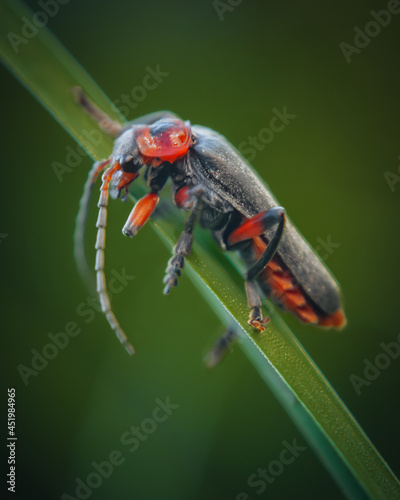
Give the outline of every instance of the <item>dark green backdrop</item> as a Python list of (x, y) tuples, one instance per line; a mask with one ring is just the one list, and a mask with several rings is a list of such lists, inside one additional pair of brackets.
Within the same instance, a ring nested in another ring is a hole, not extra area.
[[(136, 325), (129, 334), (139, 354), (131, 360), (113, 337), (101, 313), (80, 316), (76, 308), (89, 297), (76, 272), (72, 254), (72, 237), (78, 202), (91, 160), (86, 158), (59, 182), (51, 166), (54, 161), (65, 162), (67, 145), (75, 149), (74, 141), (7, 71), (1, 67), (2, 151), (1, 242), (2, 366), (4, 370), (2, 398), (6, 400), (6, 387), (17, 388), (17, 498), (60, 498), (65, 492), (75, 497), (76, 477), (84, 480), (94, 471), (92, 463), (108, 460), (113, 450), (121, 451), (125, 460), (89, 497), (95, 499), (236, 499), (244, 491), (252, 499), (341, 499), (341, 493), (238, 347), (215, 372), (206, 371), (201, 358), (222, 327), (186, 276), (168, 299), (161, 294), (163, 273), (169, 253), (149, 226), (131, 241), (120, 232), (130, 208), (117, 201), (109, 206), (108, 269), (123, 270), (135, 277), (112, 302), (121, 322)], [(289, 316), (286, 320), (395, 472), (399, 474), (399, 355), (358, 396), (349, 376), (363, 376), (364, 360), (373, 361), (382, 351), (381, 342), (394, 342), (399, 334), (399, 229), (400, 184), (386, 173), (398, 174), (400, 159), (399, 129), (400, 121), (398, 57), (400, 14), (394, 15), (388, 24), (347, 62), (339, 44), (353, 44), (356, 25), (363, 31), (373, 18), (369, 10), (387, 9), (387, 2), (253, 2), (245, 0), (224, 13), (222, 21), (212, 1), (69, 1), (49, 23), (49, 27), (114, 101), (141, 84), (149, 66), (169, 75), (128, 113), (130, 119), (155, 110), (169, 109), (190, 120), (221, 132), (237, 147), (268, 126), (275, 108), (297, 116), (256, 154), (252, 163), (311, 244), (325, 255), (321, 242), (330, 239), (337, 245), (326, 261), (342, 286), (349, 325), (340, 336), (301, 325)], [(25, 385), (18, 371), (18, 365), (30, 366), (33, 348), (39, 351), (49, 342), (48, 334), (61, 331), (73, 320), (82, 330), (61, 353)], [(279, 457), (284, 441), (294, 441), (308, 447), (261, 493), (247, 484), (249, 476)], [(119, 441), (132, 426), (148, 425), (158, 398), (164, 402), (168, 396), (177, 407), (133, 453)], [(87, 239), (90, 247), (95, 237), (95, 210), (91, 211)], [(33, 10), (41, 10), (36, 1), (30, 1)]]

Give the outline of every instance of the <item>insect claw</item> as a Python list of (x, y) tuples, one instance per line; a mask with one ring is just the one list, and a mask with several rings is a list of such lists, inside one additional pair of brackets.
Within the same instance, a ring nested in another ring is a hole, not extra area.
[(270, 318), (268, 317), (263, 317), (265, 318), (256, 319), (258, 318), (250, 319), (248, 322), (249, 325), (256, 329), (261, 333), (265, 331), (266, 329), (266, 325), (270, 322)]
[(168, 281), (171, 287), (177, 287), (178, 283), (178, 280), (176, 276), (170, 276)]
[(184, 259), (183, 255), (176, 255), (172, 257), (171, 257), (168, 263), (165, 271), (167, 275), (171, 274), (175, 274), (179, 277), (181, 275), (181, 271), (184, 267)]
[(182, 254), (177, 254), (170, 258), (165, 271), (166, 275), (163, 280), (163, 283), (167, 284), (163, 292), (165, 295), (169, 295), (172, 287), (176, 287), (178, 284), (178, 279), (181, 275), (181, 270), (184, 266), (184, 258)]

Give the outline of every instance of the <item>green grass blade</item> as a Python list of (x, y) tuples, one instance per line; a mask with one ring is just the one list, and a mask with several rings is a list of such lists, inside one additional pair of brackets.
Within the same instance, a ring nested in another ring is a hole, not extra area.
[[(209, 303), (224, 320), (228, 314), (239, 324), (242, 330), (239, 342), (253, 364), (315, 451), (348, 498), (400, 499), (400, 483), (350, 413), (289, 329), (278, 315), (270, 312), (271, 320), (266, 333), (256, 335), (247, 324), (248, 312), (242, 278), (235, 265), (217, 249), (212, 239), (203, 235), (196, 240), (187, 270)], [(0, 2), (1, 57), (4, 63), (30, 91), (86, 150), (94, 158), (99, 160), (110, 155), (113, 141), (103, 134), (103, 139), (94, 145), (83, 131), (98, 129), (74, 102), (70, 91), (73, 86), (80, 85), (94, 101), (114, 118), (122, 120), (118, 112), (91, 78), (50, 32), (43, 28), (16, 52), (12, 46), (9, 36), (12, 31), (19, 35), (23, 16), (30, 18), (31, 14), (18, 0)], [(177, 239), (182, 229), (182, 216), (172, 213), (160, 225), (153, 223), (156, 230), (166, 244), (171, 247)], [(143, 185), (136, 184), (132, 195), (137, 196), (144, 190)]]

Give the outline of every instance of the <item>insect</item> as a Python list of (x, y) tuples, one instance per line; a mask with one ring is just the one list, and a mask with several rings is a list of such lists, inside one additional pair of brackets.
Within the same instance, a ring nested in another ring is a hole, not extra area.
[(194, 126), (169, 112), (153, 113), (137, 119), (124, 126), (112, 120), (89, 99), (79, 87), (73, 90), (78, 103), (106, 131), (116, 139), (111, 157), (94, 164), (86, 183), (77, 220), (75, 253), (81, 268), (85, 272), (83, 244), (84, 227), (92, 189), (99, 174), (103, 171), (98, 208), (96, 254), (97, 291), (102, 309), (111, 327), (128, 352), (133, 354), (134, 350), (112, 311), (106, 285), (104, 270), (105, 233), (108, 198), (120, 198), (126, 195), (128, 186), (137, 178), (142, 168), (149, 192), (136, 203), (123, 228), (123, 233), (132, 238), (152, 215), (159, 200), (159, 193), (170, 178), (172, 183), (172, 195), (175, 206), (189, 212), (182, 232), (166, 268), (164, 294), (168, 295), (173, 287), (177, 286), (185, 261), (191, 250), (195, 223), (209, 229), (219, 246), (226, 251), (238, 251), (247, 268), (245, 286), (249, 309), (249, 324), (261, 333), (270, 319), (262, 315), (261, 294), (265, 295), (303, 322), (323, 327), (342, 328), (346, 322), (341, 302), (340, 289), (328, 270), (288, 219), (283, 208), (279, 206), (269, 191), (246, 161), (223, 136), (206, 127)]

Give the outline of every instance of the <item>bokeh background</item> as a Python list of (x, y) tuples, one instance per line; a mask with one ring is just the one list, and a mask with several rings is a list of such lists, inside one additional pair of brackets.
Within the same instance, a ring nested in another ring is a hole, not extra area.
[[(72, 253), (72, 238), (78, 202), (91, 160), (86, 157), (59, 182), (51, 163), (65, 161), (67, 145), (75, 149), (73, 140), (3, 66), (1, 70), (2, 174), (1, 219), (2, 397), (5, 404), (7, 387), (17, 388), (17, 498), (59, 499), (65, 493), (76, 498), (76, 477), (85, 480), (94, 471), (92, 463), (107, 460), (114, 449), (122, 452), (125, 461), (90, 494), (92, 499), (235, 499), (245, 492), (249, 498), (299, 499), (342, 499), (341, 493), (238, 346), (214, 372), (206, 371), (201, 358), (223, 327), (186, 276), (168, 299), (162, 295), (162, 278), (169, 252), (149, 226), (131, 241), (120, 234), (130, 207), (116, 201), (110, 205), (107, 256), (109, 269), (123, 270), (134, 278), (112, 302), (121, 323), (135, 326), (128, 332), (139, 354), (131, 360), (114, 338), (100, 312), (78, 314), (89, 296), (76, 271)], [(226, 136), (236, 147), (268, 126), (275, 107), (297, 116), (254, 156), (252, 163), (308, 240), (325, 256), (321, 243), (329, 238), (338, 245), (325, 260), (342, 286), (349, 325), (340, 335), (303, 326), (290, 316), (286, 320), (388, 463), (399, 474), (400, 407), (398, 400), (400, 356), (357, 394), (349, 376), (363, 376), (364, 365), (382, 352), (381, 342), (395, 342), (399, 334), (399, 229), (400, 183), (386, 173), (400, 175), (400, 118), (398, 58), (400, 15), (392, 15), (389, 23), (347, 62), (339, 43), (354, 44), (355, 26), (363, 30), (373, 18), (369, 10), (387, 9), (387, 2), (239, 2), (191, 2), (70, 0), (47, 25), (114, 101), (141, 84), (148, 67), (159, 67), (169, 75), (129, 112), (128, 119), (166, 108), (195, 123), (209, 126)], [(82, 330), (59, 355), (25, 385), (17, 369), (21, 365), (30, 366), (33, 348), (41, 351), (48, 342), (48, 334), (61, 331), (73, 320)], [(122, 435), (151, 416), (159, 398), (180, 406), (132, 453), (120, 441)], [(250, 476), (279, 457), (285, 441), (308, 447), (261, 493), (247, 483)], [(90, 214), (87, 242), (95, 242), (95, 206)], [(36, 1), (28, 1), (34, 12), (41, 9)]]

